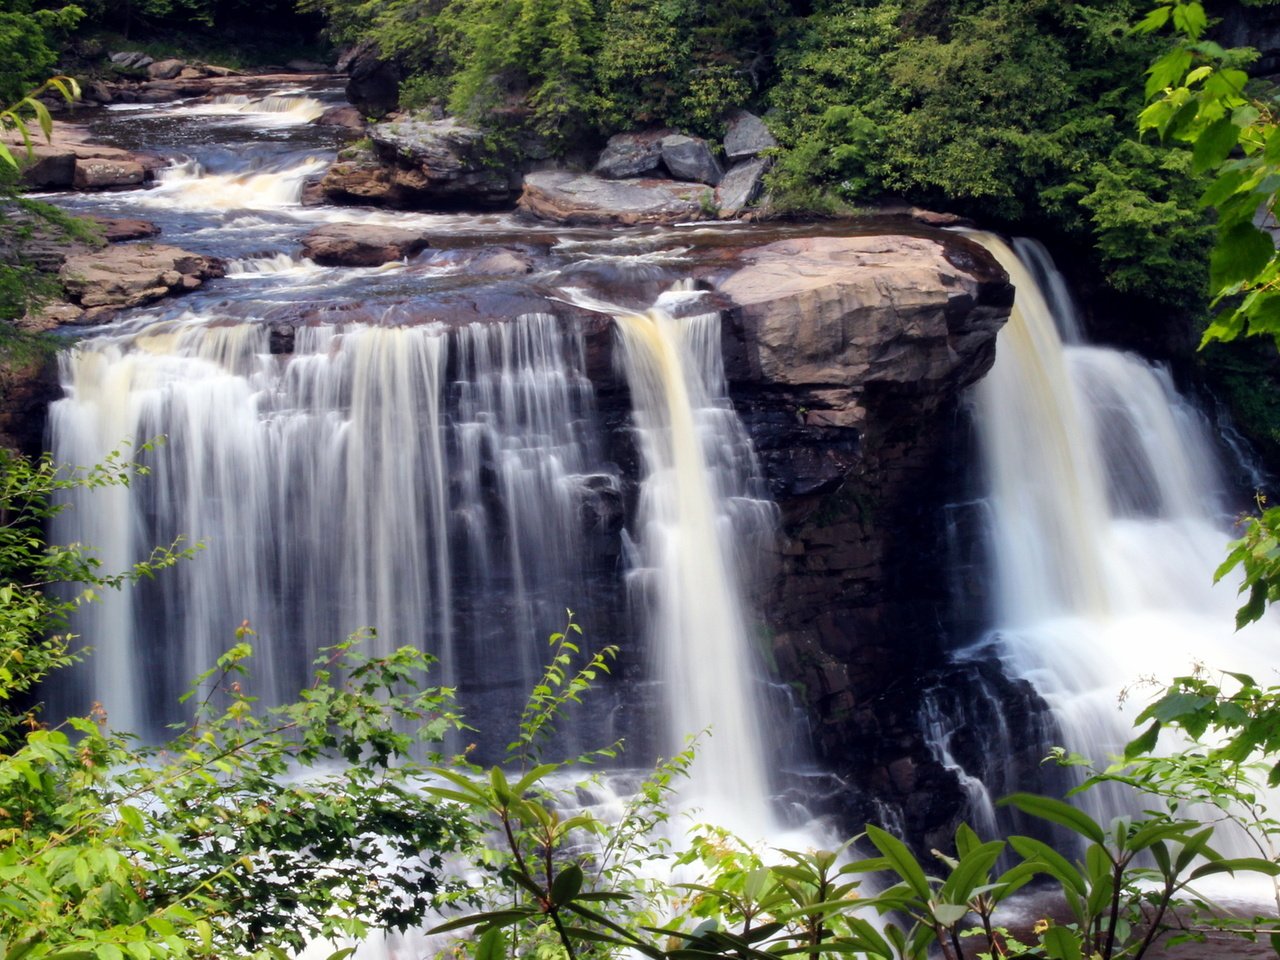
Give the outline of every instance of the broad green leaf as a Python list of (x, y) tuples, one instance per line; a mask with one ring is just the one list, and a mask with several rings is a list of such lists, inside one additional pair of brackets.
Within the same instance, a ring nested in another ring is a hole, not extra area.
[(1105, 843), (1105, 833), (1099, 824), (1082, 811), (1064, 802), (1056, 799), (1028, 793), (1014, 793), (1000, 800), (998, 805), (1012, 805), (1025, 812), (1068, 828), (1094, 842), (1100, 844)]
[(867, 825), (866, 830), (867, 837), (889, 863), (891, 869), (901, 877), (921, 900), (927, 901), (931, 894), (931, 889), (926, 875), (916, 859), (902, 842), (885, 831), (873, 825)]
[(1066, 888), (1081, 896), (1086, 894), (1087, 886), (1079, 871), (1064, 857), (1047, 844), (1033, 838), (1022, 836), (1010, 836), (1009, 844), (1032, 866), (1043, 865), (1045, 871), (1056, 879)]
[(581, 889), (584, 879), (583, 871), (577, 863), (572, 863), (560, 871), (553, 881), (550, 893), (551, 903), (555, 906), (562, 906), (573, 900)]
[(1275, 253), (1275, 247), (1270, 235), (1249, 223), (1242, 222), (1234, 225), (1224, 232), (1219, 233), (1218, 242), (1211, 254), (1211, 285), (1216, 289), (1221, 289), (1237, 282), (1250, 280), (1263, 270), (1270, 262)]
[(1220, 164), (1237, 144), (1240, 134), (1240, 128), (1230, 118), (1223, 118), (1213, 123), (1203, 131), (1195, 141), (1193, 152), (1193, 168), (1198, 172), (1204, 172)]
[(1051, 926), (1041, 937), (1046, 955), (1051, 960), (1082, 960), (1082, 954), (1079, 935), (1065, 927), (1059, 926)]
[(504, 929), (496, 926), (487, 930), (481, 937), (476, 947), (474, 960), (504, 960), (507, 948), (507, 942)]

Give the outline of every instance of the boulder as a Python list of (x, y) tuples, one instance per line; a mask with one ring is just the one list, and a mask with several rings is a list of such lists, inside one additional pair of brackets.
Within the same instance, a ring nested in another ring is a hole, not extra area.
[[(733, 304), (728, 315), (739, 328), (743, 350), (734, 357), (737, 378), (792, 385), (843, 387), (853, 383), (922, 393), (944, 382), (953, 392), (977, 380), (994, 362), (995, 334), (1006, 318), (1009, 304), (989, 301), (1012, 297), (1007, 282), (991, 284), (980, 274), (954, 265), (944, 242), (920, 237), (891, 235), (867, 237), (812, 237), (783, 240), (745, 251), (733, 273), (715, 278), (715, 288)], [(952, 322), (963, 316), (963, 328)]]
[(101, 250), (71, 254), (58, 272), (71, 301), (90, 311), (97, 308), (121, 309), (143, 305), (168, 295), (198, 289), (206, 279), (225, 275), (225, 264), (221, 260), (192, 253), (173, 246), (156, 244), (111, 245)]
[(635, 177), (656, 173), (662, 159), (662, 139), (672, 131), (659, 130), (643, 132), (618, 134), (610, 138), (593, 168), (593, 172), (599, 176), (612, 179)]
[(184, 61), (177, 59), (166, 59), (151, 63), (147, 68), (148, 78), (155, 80), (170, 80), (178, 77), (187, 66)]
[(712, 191), (703, 185), (656, 179), (630, 180), (610, 180), (598, 176), (557, 171), (547, 171), (527, 174), (518, 207), (526, 213), (538, 218), (566, 224), (615, 224), (626, 225), (663, 224), (706, 219), (713, 200)]
[(370, 224), (337, 223), (325, 225), (310, 232), (302, 240), (302, 252), (304, 256), (323, 266), (349, 266), (364, 267), (375, 266), (412, 256), (428, 246), (427, 238), (415, 231), (400, 228)]
[(375, 44), (362, 43), (345, 52), (336, 63), (336, 72), (348, 74), (345, 90), (346, 98), (365, 116), (384, 116), (398, 106), (399, 86), (403, 75), (397, 63), (383, 58)]
[(761, 190), (764, 175), (771, 164), (771, 158), (758, 157), (733, 166), (724, 176), (716, 190), (716, 205), (721, 217), (736, 217), (757, 198)]
[(726, 132), (723, 143), (726, 157), (731, 161), (757, 156), (767, 150), (777, 147), (777, 141), (760, 118), (745, 110), (738, 109), (730, 112), (726, 119)]
[(146, 170), (139, 161), (104, 158), (76, 159), (72, 184), (76, 189), (91, 190), (135, 186), (142, 183), (146, 177)]
[(358, 135), (364, 132), (366, 124), (363, 115), (354, 107), (349, 105), (329, 107), (316, 120), (311, 121), (317, 125), (342, 128)]
[(326, 73), (330, 72), (330, 67), (326, 64), (316, 61), (304, 59), (291, 59), (285, 65), (285, 69), (292, 72), (301, 73)]
[(21, 178), (24, 185), (37, 189), (66, 189), (73, 185), (76, 167), (76, 152), (68, 146), (42, 143), (36, 143), (27, 159), (19, 159), (22, 169)]
[(141, 51), (123, 51), (109, 54), (108, 59), (114, 65), (126, 70), (146, 70), (155, 61), (150, 56)]
[(723, 172), (708, 143), (704, 139), (678, 134), (665, 136), (660, 142), (662, 163), (675, 179), (707, 184), (713, 186), (720, 182)]
[(89, 218), (98, 224), (104, 239), (112, 243), (152, 238), (160, 234), (161, 230), (159, 226), (153, 222), (141, 219), (117, 218), (106, 218), (93, 216)]
[(402, 194), (412, 197), (415, 205), (432, 206), (490, 206), (508, 202), (519, 190), (518, 176), (513, 168), (497, 165), (489, 152), (484, 133), (450, 118), (441, 120), (410, 117), (405, 119), (375, 124), (368, 131), (375, 153), (385, 166), (393, 169), (388, 178)]

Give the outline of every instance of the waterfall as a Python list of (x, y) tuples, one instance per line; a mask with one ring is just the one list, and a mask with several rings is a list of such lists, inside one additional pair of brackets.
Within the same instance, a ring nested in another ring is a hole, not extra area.
[(65, 397), (50, 410), (55, 455), (61, 462), (92, 464), (122, 440), (167, 439), (144, 458), (152, 475), (72, 514), (54, 535), (97, 545), (111, 569), (143, 558), (152, 545), (183, 536), (204, 542), (202, 553), (137, 591), (108, 595), (81, 616), (78, 631), (99, 648), (80, 687), (62, 695), (68, 709), (83, 709), (85, 694), (105, 702), (115, 725), (154, 734), (175, 712), (177, 695), (226, 648), (238, 623), (248, 618), (256, 632), (255, 691), (274, 703), (296, 695), (318, 650), (365, 626), (376, 626), (375, 651), (413, 644), (441, 660), (442, 681), (483, 690), (494, 686), (526, 689), (541, 664), (547, 634), (563, 625), (565, 605), (588, 601), (583, 515), (614, 483), (594, 444), (591, 386), (581, 376), (581, 343), (540, 313), (484, 326), (319, 326), (298, 328), (292, 356), (271, 355), (267, 325), (172, 321), (79, 344), (61, 358)]
[[(1103, 763), (1135, 735), (1131, 721), (1150, 690), (1138, 688), (1120, 704), (1122, 691), (1149, 678), (1166, 680), (1202, 664), (1210, 669), (1263, 670), (1275, 665), (1280, 631), (1273, 617), (1237, 633), (1233, 629), (1237, 598), (1232, 583), (1212, 584), (1214, 570), (1223, 559), (1231, 528), (1206, 419), (1174, 389), (1168, 372), (1129, 353), (1062, 341), (1051, 306), (1030, 270), (999, 239), (977, 236), (1007, 270), (1018, 292), (1012, 316), (998, 343), (996, 366), (975, 391), (974, 406), (991, 506), (995, 575), (994, 641), (1012, 674), (1028, 679), (1050, 705), (1065, 746)], [(1116, 812), (1102, 792), (1090, 790), (1079, 799), (1105, 820)]]
[(719, 314), (709, 313), (677, 319), (658, 306), (643, 314), (616, 313), (645, 466), (637, 523), (641, 560), (633, 575), (647, 623), (648, 642), (669, 701), (668, 750), (680, 750), (684, 736), (705, 730), (693, 771), (694, 787), (684, 799), (707, 807), (710, 815), (751, 837), (765, 837), (770, 823), (761, 700), (757, 693), (740, 583), (745, 558), (757, 557), (774, 533), (773, 505), (750, 487), (760, 482), (749, 443), (728, 401), (721, 359)]

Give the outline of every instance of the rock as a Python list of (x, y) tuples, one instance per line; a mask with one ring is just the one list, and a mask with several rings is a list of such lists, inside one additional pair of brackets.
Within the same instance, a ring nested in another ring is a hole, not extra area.
[(329, 107), (313, 123), (319, 125), (343, 128), (357, 134), (363, 134), (366, 126), (364, 118), (360, 112), (352, 105)]
[(363, 43), (352, 48), (341, 56), (336, 65), (337, 72), (349, 74), (345, 89), (347, 100), (357, 108), (362, 115), (382, 117), (398, 106), (399, 87), (402, 76), (400, 68), (396, 63), (383, 59), (373, 43)]
[(532, 216), (565, 224), (665, 224), (706, 219), (713, 200), (712, 192), (705, 186), (673, 181), (649, 179), (618, 181), (587, 174), (548, 171), (531, 173), (524, 178), (524, 189), (517, 206)]
[(57, 189), (70, 188), (74, 181), (76, 165), (76, 155), (74, 150), (67, 146), (41, 143), (33, 145), (32, 153), (29, 158), (20, 160), (22, 168), (21, 178), (24, 185), (38, 189)]
[(468, 276), (515, 276), (527, 274), (533, 271), (533, 258), (525, 252), (501, 247), (466, 247), (437, 251), (422, 266), (433, 269), (443, 268)]
[(326, 64), (311, 60), (303, 59), (293, 59), (286, 62), (285, 69), (292, 72), (303, 73), (326, 73), (330, 72), (330, 67)]
[(661, 154), (663, 165), (677, 179), (713, 185), (719, 184), (724, 172), (705, 139), (673, 133), (661, 139)]
[(71, 300), (89, 312), (93, 308), (121, 309), (145, 304), (170, 294), (198, 288), (205, 279), (224, 276), (225, 264), (219, 259), (191, 253), (172, 246), (156, 244), (112, 245), (101, 250), (74, 254), (68, 257), (58, 273)]
[(178, 79), (192, 80), (195, 79), (201, 79), (209, 75), (203, 68), (191, 66), (186, 66), (178, 73)]
[(105, 81), (95, 81), (89, 83), (82, 88), (82, 98), (86, 101), (103, 104), (109, 104), (116, 101), (116, 85)]
[(427, 238), (412, 230), (369, 224), (338, 223), (325, 225), (310, 232), (302, 240), (302, 255), (323, 266), (351, 266), (364, 267), (375, 266), (412, 256), (428, 246)]
[(90, 190), (134, 186), (143, 182), (146, 177), (146, 171), (142, 164), (136, 161), (101, 158), (76, 159), (72, 184), (75, 188)]
[(405, 119), (375, 124), (367, 131), (375, 152), (389, 172), (384, 175), (374, 175), (375, 181), (387, 184), (390, 192), (417, 205), (431, 206), (452, 205), (490, 206), (508, 202), (518, 190), (518, 179), (513, 169), (496, 165), (488, 151), (484, 134), (453, 119), (431, 120), (410, 117)]
[(610, 138), (595, 165), (593, 172), (599, 176), (612, 179), (630, 178), (656, 173), (662, 158), (662, 139), (672, 132), (666, 129), (646, 132), (618, 134)]
[(912, 207), (909, 212), (910, 217), (917, 222), (934, 227), (945, 227), (963, 225), (971, 225), (972, 221), (953, 213), (933, 211), (917, 207)]
[[(977, 305), (993, 295), (980, 280), (947, 260), (947, 249), (941, 241), (909, 236), (813, 237), (780, 241), (746, 251), (741, 258), (745, 265), (715, 281), (715, 287), (733, 303), (729, 315), (740, 328), (744, 347), (738, 358), (738, 376), (777, 384), (842, 386), (850, 383), (887, 385), (918, 392), (944, 381), (959, 388), (977, 380), (994, 361), (994, 336), (1007, 314), (1007, 305), (985, 312)], [(964, 315), (967, 326), (955, 329), (952, 319)]]
[(170, 80), (178, 77), (187, 66), (184, 61), (177, 59), (167, 59), (151, 63), (147, 68), (148, 78), (155, 80)]
[(114, 65), (127, 70), (146, 70), (155, 60), (141, 51), (124, 51), (109, 54), (108, 59)]
[(767, 150), (777, 147), (777, 142), (763, 121), (758, 117), (745, 110), (737, 109), (730, 112), (726, 121), (726, 132), (723, 143), (726, 157), (731, 161), (757, 156)]
[(93, 216), (89, 218), (98, 224), (102, 231), (103, 238), (112, 243), (151, 238), (160, 234), (161, 230), (159, 226), (150, 221), (139, 219), (115, 218), (105, 218)]
[(763, 183), (763, 176), (771, 164), (771, 158), (759, 157), (735, 165), (724, 176), (716, 190), (716, 205), (721, 217), (736, 217), (758, 197)]

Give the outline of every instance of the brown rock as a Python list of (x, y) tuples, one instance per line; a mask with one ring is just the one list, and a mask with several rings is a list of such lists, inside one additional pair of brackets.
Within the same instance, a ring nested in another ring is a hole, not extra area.
[(340, 223), (326, 225), (312, 231), (302, 238), (302, 254), (324, 266), (375, 266), (412, 256), (428, 246), (427, 238), (415, 231), (380, 225)]
[(170, 80), (179, 76), (187, 65), (184, 61), (177, 59), (166, 59), (151, 63), (147, 68), (148, 78), (155, 80)]
[(139, 219), (90, 217), (101, 228), (103, 238), (110, 242), (121, 242), (154, 237), (161, 233), (160, 227), (151, 221)]
[(91, 313), (91, 308), (128, 308), (148, 303), (167, 295), (197, 288), (205, 278), (224, 276), (225, 264), (220, 260), (191, 253), (172, 246), (155, 244), (115, 245), (98, 251), (72, 254), (58, 272), (70, 298)]
[(524, 191), (518, 203), (520, 209), (535, 217), (567, 224), (665, 224), (705, 219), (712, 200), (712, 191), (705, 185), (663, 180), (611, 180), (588, 174), (549, 171), (528, 174), (524, 181)]
[(28, 158), (21, 161), (22, 165), (22, 181), (26, 186), (39, 189), (58, 189), (71, 187), (74, 180), (76, 164), (76, 153), (69, 147), (50, 144), (36, 144)]
[(363, 133), (366, 126), (365, 119), (353, 105), (329, 107), (313, 122), (318, 125), (337, 127), (352, 131), (354, 133)]

